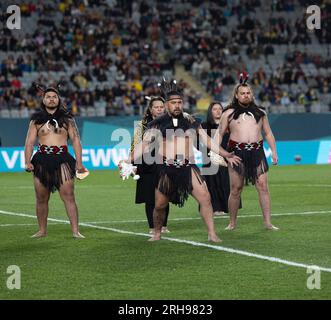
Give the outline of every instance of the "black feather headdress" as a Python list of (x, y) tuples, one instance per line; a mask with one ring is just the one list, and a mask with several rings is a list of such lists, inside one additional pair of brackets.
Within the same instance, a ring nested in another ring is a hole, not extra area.
[(178, 99), (178, 98), (182, 99), (182, 92), (180, 88), (178, 87), (177, 82), (176, 80), (167, 81), (163, 76), (163, 80), (159, 83), (158, 82), (158, 86), (161, 92), (161, 96), (166, 100), (164, 101), (168, 101), (172, 99)]
[(247, 83), (249, 76), (248, 74), (245, 74), (245, 77), (243, 73), (240, 73), (239, 84), (242, 85), (247, 85)]

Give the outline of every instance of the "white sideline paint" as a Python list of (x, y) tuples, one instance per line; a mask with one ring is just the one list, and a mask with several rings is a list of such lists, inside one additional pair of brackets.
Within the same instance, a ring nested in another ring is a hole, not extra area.
[(274, 187), (272, 186), (279, 187), (331, 187), (331, 185), (329, 184), (303, 184), (305, 185), (297, 184), (269, 184), (270, 187)]
[[(134, 223), (145, 222), (147, 221), (143, 219), (139, 220), (118, 220), (110, 221), (112, 220), (104, 221), (93, 221), (95, 222), (85, 221), (84, 223), (96, 224), (117, 223)], [(290, 213), (286, 213), (272, 214), (272, 217), (277, 216), (308, 215), (318, 214), (323, 213), (331, 213), (331, 209), (330, 211), (310, 211), (304, 212)], [(201, 217), (186, 217), (188, 218), (182, 217), (184, 218), (178, 218), (168, 219), (168, 221), (178, 221), (197, 220), (201, 220)], [(261, 214), (255, 215), (249, 215), (251, 214), (243, 215), (239, 215), (236, 217), (240, 218), (261, 217), (262, 217), (262, 212)], [(214, 219), (229, 219), (229, 215), (225, 215), (223, 216), (214, 216)]]
[(20, 226), (34, 226), (37, 224), (0, 224), (0, 227), (5, 227)]
[[(139, 223), (141, 222), (145, 223), (147, 219), (139, 219), (135, 220), (118, 220), (96, 221), (87, 221), (79, 223), (96, 224), (119, 223)], [(316, 211), (298, 212), (286, 213), (272, 214), (272, 217), (277, 216), (285, 216), (306, 215), (311, 215), (318, 214), (331, 213), (331, 210), (327, 210), (325, 211)], [(201, 220), (201, 217), (186, 217), (188, 218), (182, 217), (184, 218), (176, 218), (168, 219), (168, 221), (180, 221), (197, 220)], [(248, 214), (244, 215), (238, 215), (237, 218), (263, 217), (262, 216), (262, 212), (261, 214), (253, 215)], [(214, 216), (214, 219), (229, 219), (229, 215), (225, 215), (223, 216)], [(0, 209), (0, 213), (4, 213), (4, 214), (8, 213), (5, 211), (1, 211)], [(27, 215), (28, 217), (32, 217), (33, 216)], [(63, 221), (62, 221), (61, 223), (67, 223)], [(48, 218), (49, 221), (52, 218)]]
[[(207, 244), (199, 242), (173, 238), (166, 237), (162, 237), (163, 240), (173, 241), (174, 242), (187, 244), (199, 247), (203, 247), (226, 252), (250, 257), (259, 259), (278, 263), (290, 266), (298, 267), (306, 269), (313, 265), (308, 265), (287, 260), (269, 256), (266, 256), (249, 252), (225, 247), (219, 245), (215, 245)], [(80, 223), (80, 226), (83, 226), (103, 230), (111, 231), (124, 234), (135, 235), (139, 236), (150, 237), (150, 234), (140, 233), (133, 232), (114, 228), (104, 227), (86, 223)], [(34, 216), (22, 213), (17, 213), (5, 211), (0, 210), (0, 213), (5, 215), (27, 217), (36, 219), (36, 216)], [(50, 221), (69, 224), (69, 221), (51, 218), (47, 218)], [(320, 271), (331, 272), (331, 268), (322, 267), (314, 265), (315, 269), (317, 267)]]
[[(36, 224), (0, 224), (0, 227), (9, 227), (24, 226), (36, 226)], [(63, 224), (63, 222), (59, 223), (48, 223), (48, 225), (52, 225)]]

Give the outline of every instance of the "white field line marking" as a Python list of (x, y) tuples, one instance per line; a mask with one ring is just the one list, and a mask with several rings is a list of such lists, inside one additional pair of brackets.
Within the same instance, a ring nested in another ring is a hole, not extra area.
[(22, 186), (24, 185), (20, 186), (7, 186), (4, 185), (0, 186), (0, 188), (11, 189), (34, 189), (34, 186), (33, 185), (27, 186)]
[[(24, 226), (36, 226), (35, 222), (34, 224), (0, 224), (0, 227), (9, 227)], [(63, 222), (59, 223), (55, 223), (56, 222), (52, 223), (48, 223), (48, 225), (54, 225), (63, 224)]]
[[(93, 221), (95, 222), (88, 221), (84, 221), (84, 223), (96, 224), (117, 223), (136, 223), (145, 222), (148, 220), (144, 219), (139, 219), (135, 220), (118, 220), (110, 221), (112, 220), (106, 221)], [(308, 215), (310, 215), (322, 213), (331, 213), (331, 210), (327, 211), (312, 211), (304, 212), (290, 213), (286, 213), (272, 214), (272, 217), (277, 216)], [(201, 220), (201, 217), (186, 217), (188, 218), (182, 217), (184, 218), (178, 218), (168, 219), (168, 221), (178, 221), (197, 220)], [(238, 215), (238, 219), (239, 218), (262, 217), (262, 212), (261, 214), (255, 215), (248, 215), (250, 214), (244, 215)], [(226, 216), (214, 216), (215, 219), (229, 219), (229, 215), (224, 215)]]
[[(204, 247), (216, 250), (250, 257), (268, 261), (275, 262), (286, 265), (303, 268), (307, 269), (307, 268), (312, 266), (287, 260), (269, 256), (266, 256), (249, 252), (216, 245), (207, 244), (199, 242), (173, 238), (163, 237), (162, 239), (179, 243), (187, 244), (199, 247)], [(86, 223), (80, 223), (81, 226), (83, 226), (97, 229), (111, 231), (123, 234), (135, 235), (139, 236), (150, 237), (150, 235), (143, 233), (138, 233), (119, 229), (104, 227)], [(31, 215), (21, 213), (17, 213), (5, 211), (0, 210), (0, 213), (6, 215), (27, 217), (36, 219), (36, 217)], [(331, 272), (331, 268), (322, 267), (315, 265), (313, 266), (318, 268), (320, 271)], [(50, 218), (48, 220), (55, 222), (61, 222), (69, 224), (69, 221), (62, 220), (58, 219)]]
[(279, 187), (331, 187), (331, 185), (329, 184), (301, 184), (303, 185), (299, 184), (269, 184), (270, 187), (274, 187), (272, 186)]
[[(118, 223), (145, 223), (147, 219), (138, 219), (136, 220), (121, 220), (93, 221), (83, 221), (80, 223), (97, 224)], [(331, 209), (326, 211), (316, 211), (298, 212), (286, 213), (272, 214), (273, 218), (275, 216), (285, 216), (306, 215), (311, 215), (318, 214), (331, 213)], [(168, 221), (178, 221), (197, 220), (201, 220), (201, 217), (185, 217), (181, 218), (178, 218), (168, 219)], [(245, 215), (238, 215), (238, 219), (239, 218), (262, 217), (262, 214), (252, 215), (249, 214)], [(229, 219), (229, 215), (224, 215), (226, 216), (214, 216), (215, 219)], [(0, 209), (0, 213), (4, 213), (4, 215), (6, 211), (1, 211)], [(51, 221), (51, 218), (48, 218), (49, 221)], [(32, 217), (29, 214), (28, 217)]]

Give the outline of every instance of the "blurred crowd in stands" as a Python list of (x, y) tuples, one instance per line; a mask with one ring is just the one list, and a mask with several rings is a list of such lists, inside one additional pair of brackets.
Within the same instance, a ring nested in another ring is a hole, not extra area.
[[(310, 112), (312, 105), (321, 103), (329, 109), (315, 111), (329, 111), (331, 100), (331, 52), (326, 50), (331, 47), (330, 18), (323, 16), (331, 13), (331, 4), (324, 0), (314, 1), (322, 8), (322, 29), (312, 32), (307, 29), (305, 11), (310, 1), (300, 0), (223, 0), (207, 1), (193, 0), (145, 1), (107, 0), (42, 0), (37, 2), (27, 1), (20, 6), (22, 15), (22, 30), (10, 30), (4, 27), (0, 31), (0, 111), (18, 109), (20, 116), (27, 116), (39, 106), (40, 100), (32, 82), (49, 85), (60, 85), (61, 94), (67, 106), (75, 115), (139, 115), (146, 104), (144, 96), (159, 94), (156, 84), (163, 75), (174, 77), (176, 64), (182, 65), (215, 100), (227, 101), (232, 87), (236, 83), (239, 72), (248, 72), (255, 91), (255, 98), (272, 112), (277, 112), (277, 106), (281, 106), (286, 111), (291, 106), (292, 113), (299, 110)], [(185, 109), (195, 111), (197, 102), (202, 94), (193, 90), (181, 79), (186, 98)], [(6, 1), (0, 1), (1, 25), (6, 25)]]

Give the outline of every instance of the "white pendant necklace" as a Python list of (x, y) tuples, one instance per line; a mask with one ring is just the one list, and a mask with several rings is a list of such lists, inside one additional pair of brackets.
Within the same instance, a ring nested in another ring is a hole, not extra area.
[(51, 131), (51, 128), (49, 126), (50, 121), (54, 121), (55, 123), (55, 128), (58, 129), (59, 127), (57, 120), (53, 119), (52, 120), (48, 120), (46, 123), (46, 126), (49, 131)]
[[(246, 117), (245, 119), (246, 113), (243, 113), (242, 116), (243, 120), (246, 121)], [(253, 117), (255, 116), (251, 113), (253, 112), (248, 112), (247, 114), (252, 117)]]

